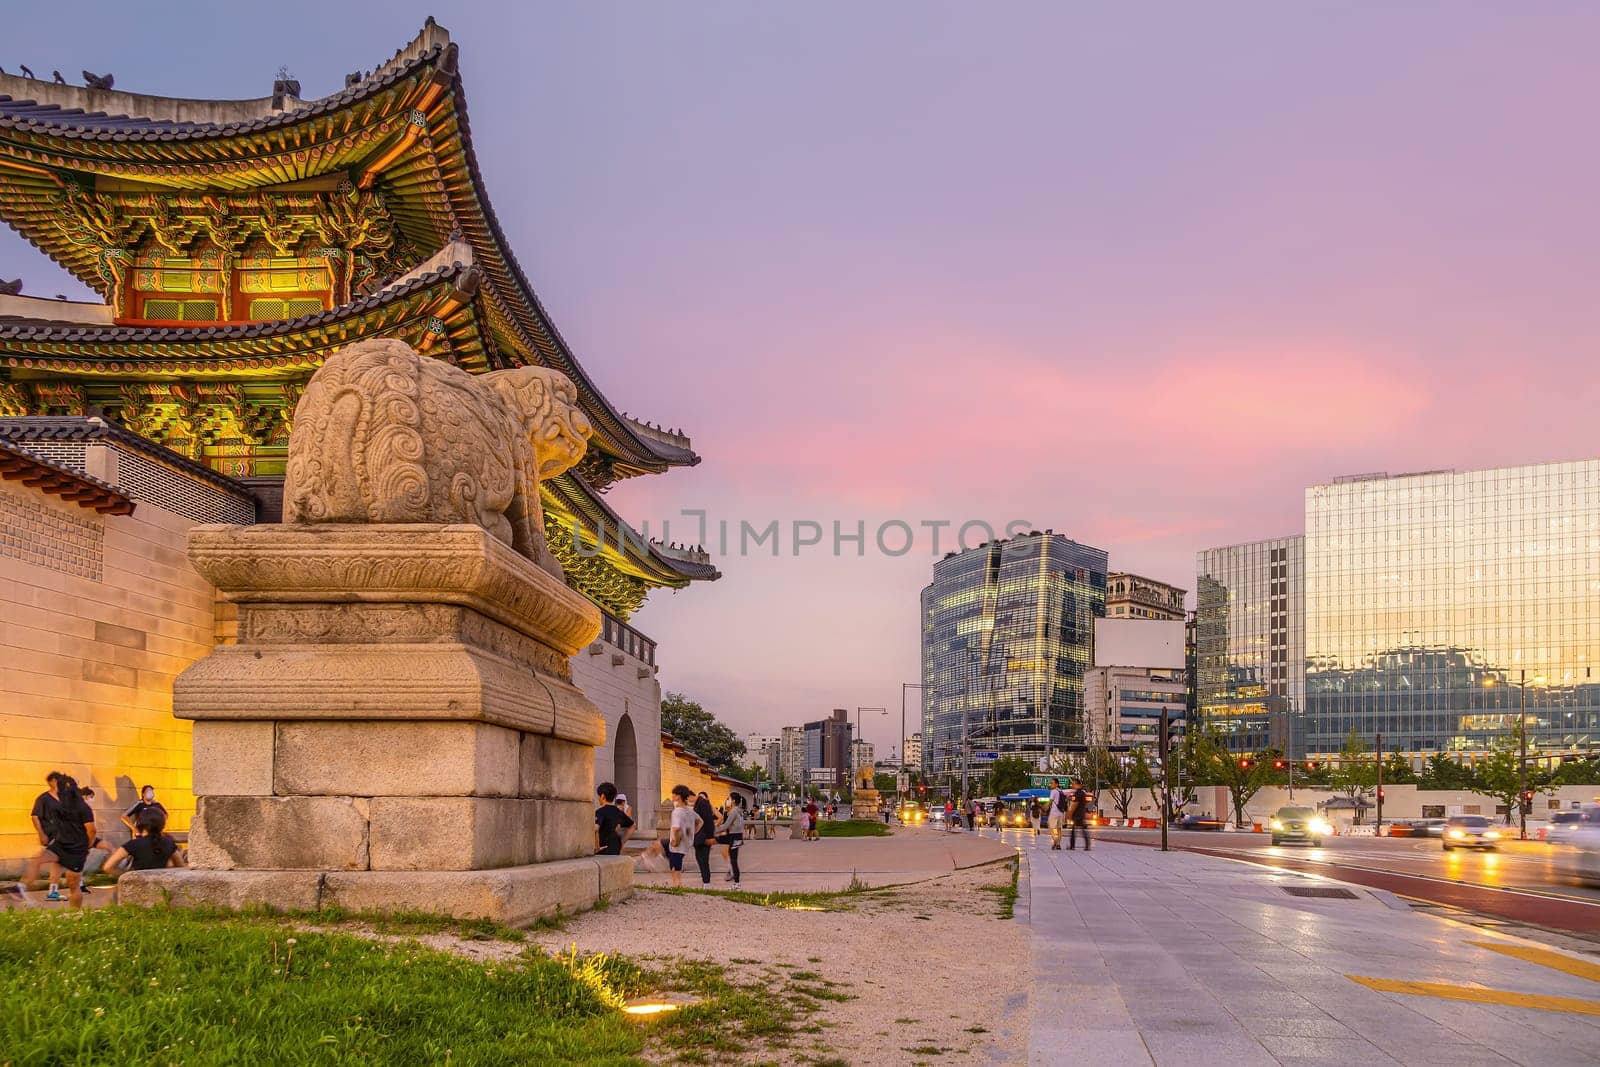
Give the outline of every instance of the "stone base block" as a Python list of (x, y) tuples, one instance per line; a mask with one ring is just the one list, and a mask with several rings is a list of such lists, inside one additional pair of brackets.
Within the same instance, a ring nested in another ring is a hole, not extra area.
[[(286, 721), (277, 724), (272, 790), (279, 795), (335, 795), (382, 797), (433, 796), (517, 797), (520, 789), (522, 735), (517, 731), (480, 722)], [(233, 724), (211, 721), (195, 724), (210, 728)]]
[(118, 883), (121, 902), (143, 906), (218, 906), (230, 908), (263, 907), (286, 911), (313, 911), (323, 907), (337, 907), (349, 912), (419, 912), (467, 919), (485, 919), (520, 927), (546, 917), (583, 911), (603, 898), (614, 903), (631, 893), (633, 859), (626, 857), (587, 857), (579, 859), (478, 871), (397, 872), (389, 871), (315, 872), (176, 870), (130, 872)]
[(593, 853), (592, 809), (588, 802), (476, 797), (374, 797), (370, 802), (370, 865), (373, 870), (434, 871), (498, 868), (587, 856)]
[(274, 723), (267, 721), (233, 721), (213, 720), (195, 722), (193, 729), (193, 791), (196, 796), (269, 796), (273, 794)]
[(216, 870), (250, 869), (259, 870), (363, 870), (369, 866), (368, 801), (357, 797), (200, 796), (189, 836), (189, 860), (192, 866)]
[(592, 805), (594, 801), (594, 747), (543, 735), (530, 733), (522, 735), (520, 755), (520, 795), (527, 797), (544, 797), (585, 802)]

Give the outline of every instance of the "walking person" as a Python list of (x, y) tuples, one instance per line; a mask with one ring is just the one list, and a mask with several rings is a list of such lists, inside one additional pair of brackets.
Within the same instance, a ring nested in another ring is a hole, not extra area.
[(1088, 828), (1089, 795), (1083, 787), (1081, 782), (1074, 782), (1074, 788), (1070, 796), (1069, 812), (1071, 821), (1071, 828), (1069, 832), (1069, 850), (1075, 850), (1077, 836), (1081, 832), (1083, 838), (1085, 851), (1090, 850), (1090, 840)]
[(616, 803), (618, 795), (615, 785), (610, 782), (602, 782), (595, 791), (600, 802), (595, 812), (595, 855), (620, 855), (624, 843), (634, 826), (634, 820)]
[(702, 791), (697, 794), (694, 803), (694, 812), (701, 820), (692, 842), (697, 864), (701, 877), (702, 888), (711, 888), (711, 868), (710, 863), (711, 851), (715, 838), (715, 827), (717, 823), (717, 817), (706, 793)]
[(692, 847), (700, 825), (700, 819), (691, 806), (692, 793), (685, 785), (675, 785), (672, 791), (673, 808), (670, 819), (670, 826), (666, 849), (672, 886), (680, 887), (682, 883), (682, 872), (685, 856)]
[[(83, 800), (76, 781), (66, 774), (58, 774), (56, 784), (56, 808), (51, 818), (50, 837), (43, 851), (30, 860), (14, 890), (26, 903), (29, 899), (24, 885), (37, 877), (41, 866), (48, 862), (55, 862), (64, 870), (70, 908), (82, 908), (82, 873), (88, 856), (89, 844), (97, 838), (93, 811)], [(59, 892), (45, 898), (59, 900)]]
[(1052, 840), (1051, 850), (1061, 850), (1061, 828), (1066, 815), (1066, 800), (1058, 778), (1051, 778), (1047, 815), (1048, 825)]
[(739, 857), (744, 838), (744, 810), (741, 798), (735, 794), (730, 796), (725, 808), (722, 820), (716, 828), (718, 840), (724, 842), (724, 851), (730, 868), (727, 878), (737, 890), (741, 884)]

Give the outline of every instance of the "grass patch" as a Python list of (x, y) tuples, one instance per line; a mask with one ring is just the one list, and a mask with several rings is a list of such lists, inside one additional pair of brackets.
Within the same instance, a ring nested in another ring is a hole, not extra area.
[(819, 837), (876, 837), (889, 836), (892, 830), (886, 825), (875, 820), (849, 819), (837, 821), (822, 820), (818, 826)]
[(741, 890), (721, 890), (686, 887), (648, 887), (651, 891), (667, 895), (706, 895), (746, 905), (783, 908), (788, 910), (833, 912), (851, 910), (853, 899), (875, 894), (891, 893), (898, 887), (875, 887), (867, 885), (854, 877), (846, 889), (836, 891), (755, 893)]
[(949, 1049), (931, 1045), (918, 1046), (905, 1048), (904, 1051), (908, 1052), (914, 1055), (936, 1056), (940, 1055), (949, 1050)]
[(1010, 861), (1011, 878), (1007, 885), (980, 887), (982, 891), (995, 894), (998, 899), (998, 917), (1002, 919), (1013, 919), (1015, 904), (1019, 894), (1019, 862), (1014, 859)]
[[(613, 1065), (636, 1063), (648, 1032), (616, 1011), (623, 998), (649, 990), (656, 979), (631, 962), (611, 957), (547, 957), (530, 950), (505, 963), (483, 964), (409, 943), (383, 943), (345, 933), (296, 930), (274, 917), (218, 917), (178, 911), (106, 908), (74, 916), (18, 911), (0, 917), (0, 1046), (14, 1063), (119, 1062), (296, 1064), (364, 1061), (377, 1063), (574, 1062)], [(393, 921), (414, 930), (435, 924), (411, 915)], [(72, 976), (66, 984), (41, 981), (40, 975)], [(446, 919), (439, 930), (460, 926)], [(702, 1003), (693, 1012), (716, 1010)]]

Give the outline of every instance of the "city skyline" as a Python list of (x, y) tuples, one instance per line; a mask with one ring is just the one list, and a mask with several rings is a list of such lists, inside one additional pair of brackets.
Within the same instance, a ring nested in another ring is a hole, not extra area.
[[(1600, 14), (1573, 8), (1537, 21), (1489, 11), (1290, 12), (1240, 5), (1143, 21), (1125, 13), (1027, 9), (1033, 29), (940, 5), (850, 11), (848, 35), (816, 12), (636, 12), (494, 5), (449, 13), (473, 86), (473, 119), (500, 220), (566, 337), (619, 406), (683, 427), (706, 462), (654, 485), (620, 484), (609, 501), (629, 519), (676, 518), (684, 507), (749, 521), (1022, 520), (1110, 550), (1110, 565), (1192, 590), (1197, 549), (1299, 533), (1302, 489), (1347, 473), (1506, 466), (1592, 457), (1586, 419), (1600, 390), (1584, 363), (1600, 325), (1584, 280), (1593, 275), (1596, 219), (1588, 204), (1600, 148), (1568, 133), (1598, 86), (1585, 52)], [(742, 733), (813, 720), (836, 706), (894, 706), (895, 689), (918, 678), (916, 600), (935, 558), (921, 549), (903, 556), (719, 557), (725, 580), (679, 596), (657, 593), (632, 622), (666, 648), (662, 684), (701, 701)], [(276, 26), (224, 8), (156, 29), (130, 9), (91, 19), (43, 8), (10, 28), (5, 68), (115, 70), (119, 90), (180, 95), (264, 96), (279, 62), (305, 77), (307, 96), (338, 90), (335, 72), (373, 63), (371, 40), (405, 40), (429, 11), (418, 3), (365, 12), (286, 4)], [(31, 295), (83, 292), (9, 231), (0, 236), (0, 279), (22, 276)], [(250, 35), (260, 69), (202, 43)], [(899, 746), (894, 713), (862, 731), (882, 752)], [(661, 366), (648, 396), (625, 387), (633, 370)]]

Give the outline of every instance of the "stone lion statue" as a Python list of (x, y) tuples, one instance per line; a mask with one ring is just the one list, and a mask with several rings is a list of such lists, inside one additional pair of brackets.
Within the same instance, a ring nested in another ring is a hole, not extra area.
[(478, 525), (558, 577), (562, 571), (547, 547), (538, 483), (573, 467), (584, 453), (593, 428), (577, 404), (576, 386), (560, 372), (542, 368), (521, 368), (473, 375), (443, 361), (422, 356), (401, 340), (379, 338), (350, 345), (329, 358), (309, 382), (295, 410), (284, 487), (284, 519), (290, 523), (469, 523)]

